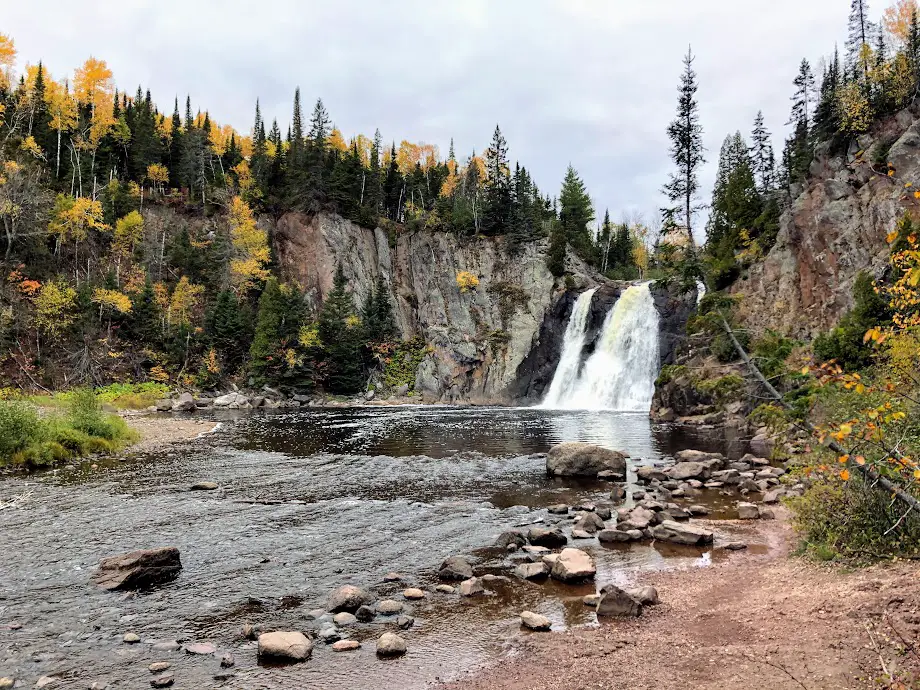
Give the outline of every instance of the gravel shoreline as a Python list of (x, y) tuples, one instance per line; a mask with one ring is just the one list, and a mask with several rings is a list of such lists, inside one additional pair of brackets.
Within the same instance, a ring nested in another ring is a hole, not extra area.
[(156, 450), (166, 445), (193, 440), (204, 434), (211, 433), (219, 426), (218, 422), (211, 421), (179, 418), (162, 415), (134, 415), (124, 418), (128, 425), (142, 436), (138, 442), (128, 447), (124, 452), (133, 453), (141, 453)]

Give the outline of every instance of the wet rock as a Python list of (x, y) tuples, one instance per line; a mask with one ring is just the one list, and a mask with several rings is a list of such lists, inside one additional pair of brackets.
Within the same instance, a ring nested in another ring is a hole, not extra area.
[(499, 582), (508, 582), (510, 581), (508, 577), (503, 575), (499, 575), (491, 573), (483, 574), (480, 579), (484, 582), (488, 583)]
[(413, 617), (405, 615), (400, 615), (395, 619), (395, 623), (398, 628), (402, 630), (407, 630), (414, 626), (415, 620)]
[(775, 519), (775, 515), (772, 509), (764, 507), (759, 507), (759, 518), (766, 520), (771, 520)]
[(361, 644), (357, 641), (353, 640), (341, 640), (334, 643), (332, 646), (333, 651), (338, 652), (354, 651), (360, 648)]
[(426, 598), (426, 594), (423, 590), (416, 588), (408, 588), (403, 593), (404, 598), (411, 600), (420, 600)]
[(306, 615), (307, 620), (316, 620), (321, 618), (326, 615), (327, 612), (323, 609), (312, 609)]
[(132, 632), (128, 632), (123, 637), (123, 642), (127, 644), (136, 644), (140, 642), (140, 637), (136, 634)]
[(633, 509), (629, 514), (629, 518), (619, 527), (625, 531), (632, 529), (637, 529), (642, 530), (648, 527), (651, 522), (655, 519), (655, 513), (647, 508), (640, 506)]
[(178, 548), (172, 547), (164, 547), (155, 549), (140, 550), (117, 556), (106, 558), (101, 561), (93, 580), (99, 586), (108, 590), (120, 590), (144, 588), (167, 581), (177, 576), (182, 567)]
[(670, 520), (666, 520), (650, 529), (653, 537), (654, 538), (663, 541), (689, 545), (701, 545), (713, 543), (713, 532), (690, 524), (680, 523)]
[(238, 408), (242, 405), (249, 405), (249, 399), (244, 395), (235, 392), (215, 398), (213, 402), (214, 406), (219, 407), (229, 407), (234, 406)]
[(520, 547), (526, 544), (526, 538), (523, 533), (518, 530), (511, 530), (502, 533), (496, 540), (495, 546), (501, 548), (506, 548), (511, 545), (514, 545)]
[(258, 657), (295, 661), (304, 661), (310, 658), (313, 647), (312, 642), (300, 632), (296, 631), (280, 632), (263, 633), (258, 639)]
[(604, 521), (594, 512), (590, 512), (582, 515), (582, 517), (575, 523), (574, 527), (590, 534), (596, 533), (599, 530), (603, 530), (605, 527)]
[(772, 456), (774, 448), (774, 441), (768, 434), (760, 433), (751, 439), (749, 446), (752, 454), (758, 457), (768, 458)]
[(383, 578), (383, 583), (399, 582), (403, 580), (403, 577), (400, 573), (391, 572), (386, 574)]
[(600, 596), (597, 606), (597, 616), (639, 617), (642, 612), (642, 604), (625, 591), (614, 585), (610, 584), (601, 589)]
[(355, 616), (358, 621), (366, 623), (373, 621), (376, 616), (376, 611), (370, 606), (364, 605), (356, 609)]
[(659, 597), (657, 589), (651, 586), (643, 586), (645, 587), (632, 588), (624, 590), (627, 594), (644, 606), (656, 605), (659, 604)]
[(376, 653), (381, 656), (391, 657), (404, 655), (407, 650), (406, 642), (399, 636), (393, 633), (386, 632), (377, 640), (376, 649)]
[(615, 485), (611, 491), (609, 495), (610, 499), (615, 503), (620, 503), (624, 501), (626, 497), (626, 489), (621, 485)]
[(700, 505), (691, 505), (688, 509), (689, 513), (693, 516), (707, 516), (710, 512), (708, 508), (704, 506)]
[(572, 534), (572, 539), (590, 539), (594, 536), (590, 533), (580, 529), (573, 529)]
[(600, 595), (598, 594), (585, 595), (582, 599), (584, 605), (592, 608), (596, 608), (600, 599)]
[(56, 684), (58, 679), (50, 676), (41, 676), (35, 684), (35, 688), (42, 688), (49, 687)]
[(587, 443), (563, 443), (555, 446), (547, 453), (546, 466), (547, 473), (551, 476), (584, 476), (597, 477), (598, 473), (605, 471), (616, 473), (620, 479), (625, 479), (626, 465), (626, 454)]
[(601, 520), (607, 520), (611, 519), (612, 515), (612, 507), (608, 504), (600, 504), (596, 506), (595, 513)]
[(345, 611), (354, 612), (363, 605), (369, 604), (373, 599), (370, 594), (358, 587), (351, 585), (344, 585), (335, 590), (330, 597), (328, 608), (330, 612), (335, 613)]
[(462, 556), (451, 556), (442, 563), (439, 572), (439, 577), (444, 580), (465, 580), (471, 578), (473, 574), (472, 566), (466, 558)]
[[(632, 497), (634, 501), (641, 501), (646, 498), (646, 491), (633, 491)], [(608, 519), (610, 518), (605, 518)]]
[(540, 562), (544, 563), (551, 569), (558, 559), (559, 554), (549, 553), (551, 554), (546, 554), (542, 557)]
[(150, 680), (150, 685), (155, 688), (163, 688), (172, 686), (174, 684), (175, 680), (174, 674), (170, 673), (166, 673)]
[(317, 634), (317, 638), (326, 644), (331, 644), (341, 639), (342, 636), (338, 628), (328, 622), (324, 627), (321, 628)]
[(176, 400), (171, 407), (172, 411), (193, 411), (197, 407), (195, 399), (190, 393), (183, 392)]
[(155, 642), (151, 647), (152, 651), (176, 651), (181, 649), (181, 645), (177, 641), (171, 640), (169, 641), (163, 641)]
[(549, 549), (560, 548), (566, 545), (568, 540), (560, 530), (547, 528), (535, 527), (529, 530), (528, 535), (528, 539), (532, 545), (541, 546)]
[(153, 662), (148, 666), (148, 670), (152, 673), (161, 673), (169, 669), (171, 665), (170, 662), (161, 661), (159, 662)]
[(235, 666), (235, 657), (231, 652), (227, 652), (222, 655), (220, 660), (220, 664), (222, 668), (230, 668)]
[(757, 505), (752, 503), (740, 502), (737, 507), (739, 519), (748, 520), (759, 519), (760, 513)]
[(542, 556), (548, 553), (551, 550), (543, 546), (528, 545), (523, 547), (523, 551), (528, 554), (532, 556)]
[(567, 548), (562, 550), (552, 567), (551, 575), (554, 579), (566, 582), (576, 582), (594, 578), (596, 571), (596, 566), (590, 555), (579, 549)]
[(213, 644), (205, 643), (192, 643), (183, 645), (183, 648), (186, 653), (192, 655), (212, 655), (216, 653), (216, 648)]
[(663, 481), (667, 479), (667, 475), (662, 468), (649, 465), (637, 467), (636, 472), (639, 481), (650, 482), (654, 480)]
[(551, 628), (551, 621), (547, 618), (541, 615), (528, 611), (524, 611), (520, 615), (521, 624), (528, 629), (536, 631), (549, 631)]
[(747, 549), (748, 545), (746, 543), (737, 541), (726, 543), (723, 547), (724, 549), (734, 551)]
[(549, 567), (543, 562), (537, 563), (527, 563), (517, 566), (514, 571), (515, 576), (527, 580), (534, 580), (546, 578), (549, 574)]
[(200, 481), (202, 482), (197, 482), (191, 485), (190, 490), (195, 491), (211, 491), (216, 490), (220, 487), (217, 483), (209, 481)]
[(568, 505), (562, 504), (550, 506), (547, 509), (548, 513), (553, 514), (559, 514), (563, 515), (568, 514), (569, 510)]
[(223, 682), (233, 679), (235, 676), (235, 672), (228, 670), (223, 670), (216, 673), (211, 676), (215, 680)]
[(780, 498), (785, 495), (785, 491), (781, 489), (774, 489), (776, 490), (769, 491), (764, 494), (762, 501), (766, 504), (774, 504), (778, 503)]
[(724, 462), (725, 458), (721, 453), (713, 453), (695, 450), (686, 449), (675, 453), (675, 459), (678, 463), (689, 462), (695, 462), (706, 463), (710, 461), (715, 461), (718, 463)]
[(460, 583), (459, 592), (461, 596), (468, 597), (484, 593), (485, 590), (478, 578), (474, 577)]
[(404, 606), (401, 602), (387, 599), (388, 600), (383, 600), (377, 603), (376, 609), (379, 614), (387, 616), (395, 615), (403, 611)]
[(667, 476), (673, 480), (681, 481), (693, 478), (698, 479), (707, 479), (711, 476), (711, 471), (708, 465), (701, 462), (680, 462), (667, 470)]
[(435, 590), (440, 593), (447, 594), (453, 594), (456, 592), (455, 588), (449, 585), (441, 584), (436, 586)]
[(356, 616), (350, 613), (346, 612), (342, 612), (335, 615), (333, 619), (334, 623), (339, 626), (354, 625), (357, 621)]
[(169, 399), (161, 399), (157, 400), (154, 406), (158, 412), (166, 412), (171, 410), (173, 406), (173, 401)]
[(597, 533), (597, 537), (599, 541), (607, 543), (626, 542), (631, 541), (632, 539), (628, 532), (617, 529), (606, 529)]

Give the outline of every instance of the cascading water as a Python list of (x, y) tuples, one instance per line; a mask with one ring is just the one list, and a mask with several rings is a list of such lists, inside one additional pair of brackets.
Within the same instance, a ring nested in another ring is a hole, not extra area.
[(607, 316), (594, 352), (580, 368), (578, 362), (585, 338), (584, 325), (577, 336), (574, 332), (577, 326), (575, 310), (567, 328), (563, 356), (543, 406), (560, 409), (605, 409), (623, 411), (649, 412), (659, 365), (659, 316), (648, 283), (631, 287), (624, 291)]
[(581, 364), (581, 354), (585, 344), (587, 320), (590, 310), (591, 302), (597, 287), (583, 293), (579, 296), (573, 308), (564, 336), (563, 347), (559, 362), (549, 389), (542, 406), (549, 408), (556, 408), (561, 406), (565, 400), (570, 398), (577, 383), (579, 371)]

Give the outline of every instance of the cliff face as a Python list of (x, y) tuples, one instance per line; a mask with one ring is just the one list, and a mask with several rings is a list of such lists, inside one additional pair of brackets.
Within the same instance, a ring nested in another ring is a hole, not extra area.
[[(562, 293), (545, 265), (544, 247), (539, 244), (525, 245), (517, 255), (510, 256), (501, 238), (462, 240), (443, 232), (403, 232), (391, 236), (382, 229), (368, 230), (336, 216), (289, 214), (281, 217), (274, 230), (274, 244), (284, 272), (304, 286), (316, 311), (331, 287), (339, 260), (359, 306), (369, 294), (376, 276), (381, 272), (390, 287), (397, 324), (403, 338), (421, 337), (434, 349), (418, 369), (415, 388), (426, 402), (506, 402), (516, 398), (518, 369), (537, 342), (542, 324)], [(571, 257), (567, 269), (574, 274), (577, 285), (586, 287), (595, 284), (590, 269)], [(463, 293), (457, 285), (456, 275), (464, 270), (479, 278), (479, 286)]]
[[(733, 286), (732, 292), (742, 294), (741, 317), (748, 327), (758, 331), (769, 328), (797, 337), (811, 337), (831, 327), (853, 306), (852, 286), (857, 274), (864, 269), (879, 277), (887, 266), (888, 246), (885, 239), (905, 210), (919, 205), (913, 194), (920, 186), (920, 110), (907, 110), (876, 124), (872, 131), (853, 142), (846, 153), (832, 153), (829, 144), (820, 145), (811, 167), (811, 175), (803, 188), (793, 190), (798, 196), (782, 216), (777, 242), (762, 262), (751, 267), (746, 275)], [(894, 174), (888, 175), (888, 162)]]

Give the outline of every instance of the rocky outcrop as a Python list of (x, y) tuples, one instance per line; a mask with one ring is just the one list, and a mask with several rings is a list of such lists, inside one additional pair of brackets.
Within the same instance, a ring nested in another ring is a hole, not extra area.
[(776, 243), (761, 263), (752, 266), (732, 288), (732, 292), (744, 295), (739, 310), (745, 324), (756, 332), (769, 328), (796, 337), (811, 337), (831, 327), (853, 306), (852, 287), (858, 273), (865, 270), (879, 277), (886, 269), (889, 250), (886, 237), (906, 209), (917, 207), (913, 192), (920, 183), (920, 110), (913, 109), (876, 123), (871, 131), (851, 143), (847, 151), (836, 151), (829, 142), (818, 146), (807, 183), (793, 190), (795, 199), (782, 215)]

